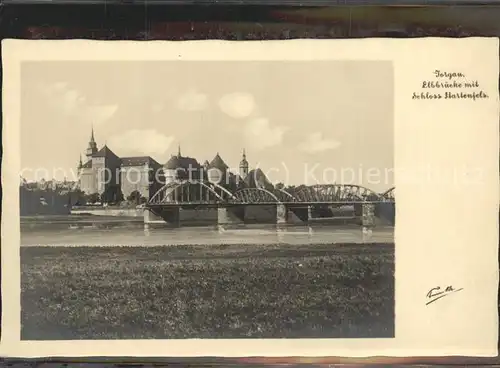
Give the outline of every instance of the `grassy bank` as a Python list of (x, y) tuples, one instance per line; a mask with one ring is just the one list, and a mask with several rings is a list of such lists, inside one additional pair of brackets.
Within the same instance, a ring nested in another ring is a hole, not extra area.
[(209, 338), (349, 337), (392, 337), (394, 332), (394, 245), (334, 245), (274, 246), (227, 245), (223, 246), (198, 246), (111, 248), (84, 247), (76, 248), (21, 248), (22, 274), (22, 339), (30, 339)]

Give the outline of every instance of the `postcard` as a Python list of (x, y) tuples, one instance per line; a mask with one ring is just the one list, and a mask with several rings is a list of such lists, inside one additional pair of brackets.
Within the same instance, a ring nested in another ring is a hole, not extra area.
[(112, 356), (154, 357), (347, 356), (496, 356), (498, 335), (499, 161), (499, 43), (497, 38), (417, 39), (150, 42), (3, 40), (2, 281), (3, 316), (0, 355), (9, 357)]

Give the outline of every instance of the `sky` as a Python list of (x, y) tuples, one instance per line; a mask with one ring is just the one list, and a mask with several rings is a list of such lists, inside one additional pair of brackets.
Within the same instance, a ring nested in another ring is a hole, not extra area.
[(22, 65), (21, 114), (21, 152), (22, 176), (29, 180), (74, 178), (80, 154), (84, 157), (93, 126), (99, 149), (105, 144), (119, 156), (151, 156), (163, 165), (180, 147), (183, 155), (194, 157), (201, 163), (219, 154), (231, 168), (237, 169), (244, 148), (251, 168), (261, 168), (272, 182), (282, 182), (288, 185), (337, 183), (363, 185), (380, 192), (393, 186), (392, 170), (394, 157), (393, 88), (393, 68), (391, 62), (377, 61), (221, 61), (58, 61), (54, 62), (27, 62)]

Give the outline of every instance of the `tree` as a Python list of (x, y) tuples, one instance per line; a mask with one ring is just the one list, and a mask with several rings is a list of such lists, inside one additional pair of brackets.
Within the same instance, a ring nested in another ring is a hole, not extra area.
[(85, 197), (85, 202), (89, 204), (95, 204), (95, 203), (100, 201), (100, 197), (99, 193), (92, 193)]
[(142, 196), (140, 192), (136, 190), (134, 190), (127, 198), (127, 200), (131, 203), (139, 204)]

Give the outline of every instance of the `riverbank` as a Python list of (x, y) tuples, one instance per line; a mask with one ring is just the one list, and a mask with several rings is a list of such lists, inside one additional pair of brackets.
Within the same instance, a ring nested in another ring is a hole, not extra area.
[(93, 223), (132, 222), (139, 222), (144, 223), (142, 218), (122, 216), (119, 217), (115, 216), (97, 216), (89, 214), (69, 214), (67, 215), (42, 215), (24, 216), (20, 216), (20, 221), (21, 225), (26, 225), (61, 224)]
[(63, 248), (37, 247), (21, 248), (22, 286), (22, 339), (29, 339), (237, 338), (358, 337), (394, 337), (394, 244), (367, 244), (246, 245), (213, 245), (158, 247), (85, 247)]

